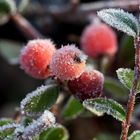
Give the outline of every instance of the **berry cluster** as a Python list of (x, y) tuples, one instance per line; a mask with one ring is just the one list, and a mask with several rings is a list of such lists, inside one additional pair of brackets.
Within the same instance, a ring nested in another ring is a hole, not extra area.
[[(63, 46), (59, 49), (56, 49), (55, 45), (48, 39), (36, 39), (38, 40), (33, 40), (28, 42), (21, 52), (20, 56), (20, 60), (21, 68), (25, 70), (26, 73), (35, 78), (40, 79), (45, 79), (49, 77), (50, 76), (54, 76), (58, 78), (59, 80), (64, 81), (68, 81), (68, 87), (72, 93), (74, 95), (80, 100), (82, 101), (86, 99), (99, 97), (101, 95), (103, 87), (104, 79), (104, 78), (103, 74), (96, 70), (86, 70), (86, 61), (87, 57), (83, 52), (73, 45), (69, 45)], [(109, 54), (111, 55), (115, 53), (117, 49), (116, 48), (116, 37), (114, 33), (111, 28), (104, 24), (101, 24), (97, 25), (89, 25), (85, 30), (82, 36), (81, 41), (82, 47), (84, 52), (88, 55), (94, 58), (100, 55), (105, 54)]]

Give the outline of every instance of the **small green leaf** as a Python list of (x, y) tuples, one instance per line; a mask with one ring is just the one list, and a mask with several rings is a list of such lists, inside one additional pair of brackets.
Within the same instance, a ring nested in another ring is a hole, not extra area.
[(128, 91), (122, 86), (120, 82), (115, 79), (108, 77), (106, 77), (105, 80), (104, 85), (104, 89), (108, 92), (114, 97), (117, 99), (125, 99), (128, 95)]
[(19, 60), (19, 56), (21, 48), (20, 46), (22, 46), (21, 43), (16, 42), (9, 40), (0, 40), (0, 54), (6, 59), (9, 64), (17, 64)]
[(71, 96), (69, 100), (64, 108), (63, 113), (62, 111), (62, 116), (66, 119), (71, 119), (75, 118), (79, 115), (84, 111), (84, 109), (81, 103), (72, 96)]
[(21, 112), (26, 115), (29, 116), (40, 116), (46, 109), (50, 109), (52, 105), (56, 102), (58, 95), (59, 90), (58, 86), (54, 84), (55, 85), (48, 85), (39, 87), (39, 88), (31, 93), (27, 94), (26, 98), (21, 101)]
[(128, 140), (140, 140), (140, 131), (138, 130), (136, 131), (134, 131), (128, 138)]
[(1, 126), (0, 129), (0, 139), (3, 139), (13, 134), (15, 129), (20, 125), (13, 123), (10, 124), (9, 122), (9, 124)]
[(16, 12), (16, 5), (14, 1), (15, 0), (0, 0), (0, 24), (3, 24), (8, 21), (9, 17), (9, 15)]
[(136, 37), (139, 33), (139, 26), (138, 21), (132, 14), (125, 12), (121, 9), (105, 9), (103, 10), (102, 10), (98, 12), (98, 16), (104, 21), (113, 27), (124, 32), (125, 33), (126, 33), (131, 36)]
[(14, 123), (14, 121), (12, 119), (8, 118), (1, 118), (0, 121), (0, 127), (4, 125), (6, 125), (10, 123)]
[(120, 104), (115, 101), (111, 99), (101, 98), (98, 98), (94, 99), (89, 99), (84, 101), (83, 104), (84, 107), (93, 113), (99, 116), (104, 114), (105, 113), (109, 114), (107, 115), (111, 115), (115, 118), (120, 121), (124, 121), (125, 119), (125, 112), (123, 108)]
[[(134, 76), (134, 71), (130, 69), (127, 68), (123, 69), (125, 68), (120, 68), (116, 71), (117, 73), (118, 78), (123, 85), (130, 90), (132, 87)], [(138, 94), (140, 91), (140, 82), (139, 80), (137, 92)]]
[(44, 131), (45, 132), (42, 132), (39, 138), (39, 140), (68, 140), (69, 139), (69, 135), (68, 132), (64, 126), (60, 125), (56, 125), (55, 127), (49, 129)]

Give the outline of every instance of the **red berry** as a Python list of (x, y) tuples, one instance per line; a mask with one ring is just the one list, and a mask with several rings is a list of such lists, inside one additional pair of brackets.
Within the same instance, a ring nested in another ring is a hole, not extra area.
[(81, 37), (81, 46), (84, 52), (89, 56), (93, 58), (96, 58), (103, 55), (111, 55), (111, 56), (115, 54), (117, 50), (117, 40), (115, 32), (112, 29), (112, 28), (107, 25), (103, 23), (98, 23), (100, 24), (92, 24), (86, 27)]
[(32, 40), (28, 42), (26, 46), (25, 46), (21, 52), (20, 56), (20, 60), (21, 68), (25, 70), (26, 73), (35, 78), (40, 79), (44, 79), (50, 76), (50, 71), (49, 66), (52, 56), (55, 51), (56, 50), (54, 45), (50, 40), (46, 39), (38, 39), (36, 40)]
[(84, 71), (85, 65), (86, 56), (77, 48), (73, 45), (66, 45), (68, 46), (64, 46), (56, 51), (53, 56), (52, 59), (51, 63), (50, 64), (50, 68), (53, 74), (61, 80), (68, 80), (73, 79), (80, 76), (83, 71)]
[(73, 80), (68, 81), (68, 86), (73, 95), (77, 98), (82, 101), (86, 99), (94, 98), (99, 97), (102, 93), (103, 88), (104, 78), (103, 74), (96, 70), (87, 71), (87, 70), (83, 72), (80, 77), (77, 78)]

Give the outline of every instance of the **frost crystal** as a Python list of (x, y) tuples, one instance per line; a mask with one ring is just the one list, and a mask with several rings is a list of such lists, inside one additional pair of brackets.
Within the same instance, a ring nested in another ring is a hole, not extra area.
[(118, 9), (106, 9), (102, 10), (98, 12), (98, 16), (104, 21), (113, 27), (115, 27), (115, 28), (124, 32), (131, 36), (135, 37), (139, 32), (139, 25), (137, 20), (132, 14), (122, 11), (124, 10)]
[(23, 139), (29, 140), (38, 135), (45, 129), (47, 129), (51, 127), (55, 124), (55, 119), (54, 115), (49, 111), (48, 110), (44, 111), (43, 115), (36, 120), (33, 121), (30, 125), (26, 127), (22, 136)]

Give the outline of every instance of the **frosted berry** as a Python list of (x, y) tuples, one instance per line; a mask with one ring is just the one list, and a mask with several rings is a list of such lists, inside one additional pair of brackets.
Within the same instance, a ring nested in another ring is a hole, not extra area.
[(54, 45), (50, 40), (46, 39), (38, 39), (36, 40), (32, 40), (28, 42), (26, 46), (25, 46), (21, 52), (20, 56), (20, 60), (21, 68), (25, 70), (26, 73), (35, 78), (39, 79), (43, 79), (47, 78), (50, 74), (50, 72), (49, 65), (52, 58), (52, 56), (55, 51), (56, 50)]
[(80, 77), (77, 78), (73, 80), (68, 81), (68, 86), (73, 95), (77, 98), (82, 101), (86, 99), (95, 98), (101, 96), (103, 88), (104, 81), (104, 77), (103, 74), (96, 70), (91, 70), (89, 71), (87, 70), (83, 72)]
[(51, 63), (50, 64), (50, 68), (53, 74), (61, 80), (68, 80), (73, 79), (80, 76), (82, 72), (83, 72), (85, 67), (86, 57), (80, 50), (73, 45), (66, 45), (68, 46), (64, 46), (56, 51), (53, 56), (52, 59)]
[(111, 56), (115, 54), (117, 50), (117, 40), (115, 32), (112, 29), (112, 28), (107, 25), (103, 23), (98, 23), (100, 24), (91, 24), (85, 28), (81, 37), (81, 46), (84, 52), (89, 56), (93, 58), (96, 58), (103, 55), (107, 55)]

